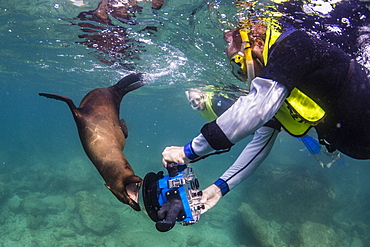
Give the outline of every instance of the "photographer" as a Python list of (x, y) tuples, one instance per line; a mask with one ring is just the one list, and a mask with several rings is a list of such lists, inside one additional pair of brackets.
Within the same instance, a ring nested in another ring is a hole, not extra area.
[(355, 159), (370, 159), (370, 132), (368, 128), (370, 121), (370, 83), (364, 68), (340, 48), (298, 29), (288, 28), (281, 32), (264, 19), (241, 25), (224, 35), (229, 44), (227, 51), (233, 73), (238, 79), (249, 82), (250, 91), (248, 95), (242, 96), (224, 113), (214, 121), (203, 126), (201, 134), (184, 146), (173, 146), (165, 148), (162, 154), (162, 162), (165, 167), (170, 162), (186, 164), (199, 157), (215, 151), (231, 148), (234, 144), (250, 135), (254, 135), (253, 140), (249, 143), (235, 162), (216, 182), (203, 191), (202, 202), (205, 206), (203, 213), (214, 206), (218, 200), (250, 175), (263, 161), (267, 157), (282, 126), (292, 136), (303, 136), (312, 128), (316, 129), (320, 141), (331, 152), (337, 150)]

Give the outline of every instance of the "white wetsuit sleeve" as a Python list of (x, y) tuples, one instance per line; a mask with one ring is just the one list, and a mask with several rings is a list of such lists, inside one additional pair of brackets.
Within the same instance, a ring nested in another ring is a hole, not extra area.
[(234, 163), (234, 164), (214, 183), (220, 187), (223, 195), (235, 187), (244, 180), (252, 174), (269, 154), (273, 146), (279, 131), (272, 128), (263, 126), (255, 132), (253, 139), (245, 148)]
[[(257, 77), (252, 81), (250, 91), (248, 95), (242, 96), (223, 114), (216, 120), (216, 124), (230, 142), (234, 144), (244, 138), (252, 134), (274, 116), (284, 101), (288, 94), (287, 89), (281, 84), (269, 79)], [(207, 139), (203, 133), (192, 140), (191, 144), (192, 150), (196, 155), (201, 156), (213, 151), (212, 144), (208, 143)]]

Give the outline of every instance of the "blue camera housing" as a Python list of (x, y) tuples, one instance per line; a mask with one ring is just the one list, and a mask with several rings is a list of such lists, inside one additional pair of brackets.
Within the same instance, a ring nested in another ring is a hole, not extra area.
[(199, 221), (201, 209), (204, 209), (204, 205), (201, 204), (202, 193), (199, 189), (199, 182), (190, 166), (173, 163), (169, 163), (166, 168), (169, 174), (164, 176), (162, 171), (155, 173), (151, 172), (146, 175), (143, 182), (142, 190), (144, 205), (148, 215), (156, 224), (157, 230), (163, 232), (171, 230), (177, 221), (182, 225), (189, 225), (197, 223)]
[(165, 175), (163, 178), (158, 181), (158, 187), (160, 191), (158, 195), (158, 202), (160, 206), (164, 205), (167, 201), (167, 196), (169, 191), (173, 190), (178, 191), (180, 197), (183, 204), (183, 208), (185, 212), (185, 218), (181, 219), (177, 219), (178, 222), (194, 222), (198, 219), (194, 219), (192, 211), (190, 207), (188, 198), (188, 194), (191, 193), (191, 188), (187, 186), (184, 186), (183, 177), (184, 179), (186, 169), (190, 169), (186, 166), (184, 166), (184, 168), (180, 171), (178, 171), (178, 175), (171, 177), (169, 175)]

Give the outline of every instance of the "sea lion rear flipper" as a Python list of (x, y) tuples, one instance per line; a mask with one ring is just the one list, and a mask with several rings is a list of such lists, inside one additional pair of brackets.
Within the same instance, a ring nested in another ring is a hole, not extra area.
[(123, 133), (126, 139), (127, 139), (128, 135), (128, 128), (126, 123), (124, 119), (120, 119), (120, 126)]
[(76, 114), (77, 107), (76, 107), (71, 98), (65, 96), (53, 94), (43, 93), (39, 93), (40, 96), (44, 96), (45, 97), (62, 101), (66, 102), (73, 113)]
[(143, 82), (143, 73), (133, 73), (128, 75), (123, 78), (117, 83), (113, 86), (116, 90), (118, 89), (121, 93), (123, 95), (127, 94), (129, 92), (139, 88), (144, 85), (145, 85), (145, 82)]

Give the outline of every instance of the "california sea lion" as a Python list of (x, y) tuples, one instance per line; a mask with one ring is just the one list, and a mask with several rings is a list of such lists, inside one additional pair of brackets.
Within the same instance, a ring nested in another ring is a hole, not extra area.
[(140, 211), (140, 207), (138, 203), (138, 197), (142, 179), (134, 174), (133, 170), (128, 162), (122, 152), (127, 134), (127, 129), (124, 121), (119, 119), (120, 102), (125, 94), (138, 88), (145, 84), (142, 80), (143, 74), (130, 74), (111, 87), (95, 89), (89, 92), (82, 100), (78, 109), (71, 99), (67, 97), (59, 95), (42, 93), (38, 95), (66, 102), (71, 110), (75, 120), (82, 145), (87, 155), (99, 172), (105, 181), (107, 187), (117, 198), (120, 201), (131, 206), (135, 211)]

